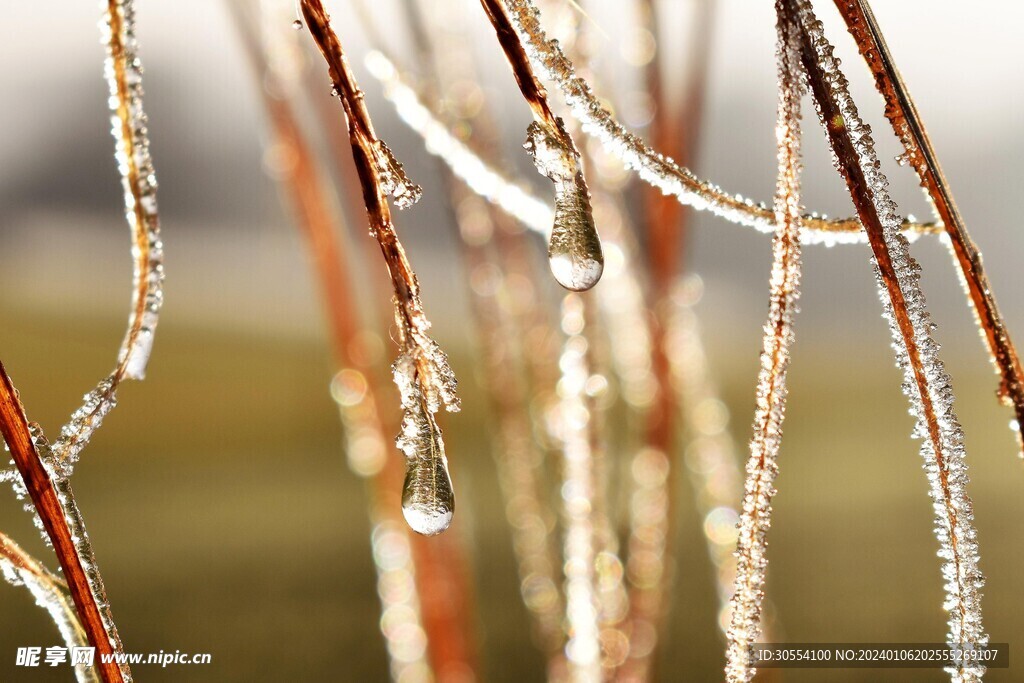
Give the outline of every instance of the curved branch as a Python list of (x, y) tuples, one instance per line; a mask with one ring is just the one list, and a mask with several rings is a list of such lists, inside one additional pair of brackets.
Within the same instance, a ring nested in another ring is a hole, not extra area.
[(69, 477), (80, 453), (108, 413), (116, 404), (116, 390), (123, 379), (143, 379), (163, 298), (163, 254), (156, 200), (156, 179), (150, 155), (146, 116), (143, 110), (142, 67), (137, 51), (133, 0), (108, 0), (103, 30), (108, 53), (105, 72), (109, 87), (117, 164), (122, 180), (126, 213), (132, 237), (133, 275), (132, 304), (127, 330), (120, 348), (116, 368), (85, 396), (83, 405), (75, 411), (54, 445), (58, 466), (56, 473), (60, 478)]
[[(46, 610), (57, 627), (68, 648), (88, 646), (88, 640), (77, 613), (66, 582), (60, 577), (51, 572), (6, 535), (0, 532), (0, 571), (12, 585), (23, 585), (34, 597), (38, 605)], [(94, 667), (82, 664), (74, 666), (78, 683), (93, 683), (99, 680)]]
[(34, 435), (12, 382), (0, 362), (0, 430), (27, 489), (28, 494), (50, 540), (62, 569), (83, 629), (90, 644), (96, 648), (97, 660), (96, 666), (104, 683), (123, 683), (132, 680), (127, 665), (121, 667), (110, 661), (102, 661), (121, 651), (120, 640), (107, 611), (107, 600), (73, 498), (65, 479), (59, 491), (37, 448), (46, 441), (38, 434)]
[[(629, 168), (637, 172), (642, 179), (696, 209), (709, 211), (728, 221), (755, 228), (767, 233), (775, 233), (773, 209), (736, 194), (730, 194), (652, 149), (637, 136), (627, 131), (600, 102), (589, 85), (576, 74), (574, 66), (555, 41), (548, 39), (539, 21), (540, 13), (532, 0), (503, 0), (510, 17), (527, 49), (527, 53), (535, 70), (557, 84), (573, 114), (583, 125), (584, 130), (599, 140), (608, 152), (617, 157)], [(800, 241), (833, 244), (864, 241), (861, 224), (854, 218), (830, 220), (815, 213), (802, 220), (804, 229)], [(910, 234), (934, 234), (942, 231), (941, 226), (929, 223), (922, 224), (905, 222), (902, 227)]]
[(945, 227), (954, 259), (959, 267), (965, 289), (1001, 380), (998, 395), (1002, 403), (1014, 409), (1018, 445), (1024, 458), (1024, 371), (1011, 338), (1000, 313), (982, 264), (982, 257), (967, 231), (920, 116), (894, 61), (867, 0), (834, 0), (874, 78), (875, 83), (886, 104), (885, 114), (905, 148), (904, 158), (913, 167), (932, 202), (935, 211)]

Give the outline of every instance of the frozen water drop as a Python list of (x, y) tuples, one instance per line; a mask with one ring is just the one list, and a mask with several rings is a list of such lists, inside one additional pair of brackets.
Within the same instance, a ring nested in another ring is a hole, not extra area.
[(528, 137), (525, 147), (531, 155), (538, 170), (554, 182), (555, 188), (555, 216), (549, 244), (549, 264), (556, 281), (565, 288), (574, 291), (588, 290), (598, 282), (603, 272), (604, 261), (601, 243), (593, 219), (589, 191), (582, 172), (579, 155), (559, 118), (556, 130), (535, 121), (528, 129)]
[(454, 511), (454, 495), (445, 457), (441, 452), (440, 457), (426, 458), (415, 456), (409, 458), (407, 462), (407, 472), (403, 488), (402, 503), (403, 515), (412, 530), (420, 534), (430, 536), (439, 534), (449, 527)]
[[(552, 274), (561, 286), (572, 291), (584, 291), (593, 287), (600, 280), (603, 270), (603, 261), (599, 241), (594, 244), (579, 245), (568, 230), (559, 231), (556, 225), (549, 247), (549, 263)], [(589, 248), (596, 245), (596, 251)]]

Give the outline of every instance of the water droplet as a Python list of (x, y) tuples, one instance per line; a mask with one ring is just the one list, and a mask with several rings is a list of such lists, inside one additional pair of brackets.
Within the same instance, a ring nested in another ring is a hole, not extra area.
[(441, 533), (449, 527), (454, 511), (454, 495), (445, 457), (442, 451), (438, 457), (423, 457), (415, 456), (408, 458), (406, 476), (403, 488), (402, 503), (403, 515), (412, 530), (420, 534), (429, 536)]
[[(432, 414), (439, 406), (430, 403), (442, 401), (440, 396), (429, 399), (414, 374), (416, 365), (411, 356), (403, 353), (393, 366), (395, 381), (402, 395), (404, 414), (396, 444), (407, 456), (407, 468), (402, 495), (403, 514), (408, 524), (415, 532), (425, 535), (436, 535), (447, 529), (453, 516), (455, 500), (441, 431)], [(432, 386), (431, 392), (442, 391)]]
[(535, 121), (528, 129), (528, 137), (525, 147), (531, 155), (538, 170), (554, 182), (555, 188), (555, 217), (549, 244), (549, 262), (552, 273), (560, 285), (572, 291), (584, 291), (593, 287), (600, 279), (604, 269), (604, 259), (600, 240), (593, 219), (589, 191), (582, 173), (579, 155), (558, 119), (558, 129), (554, 131)]
[(301, 30), (303, 27), (303, 23), (300, 19), (295, 19), (292, 23), (291, 25), (294, 30)]

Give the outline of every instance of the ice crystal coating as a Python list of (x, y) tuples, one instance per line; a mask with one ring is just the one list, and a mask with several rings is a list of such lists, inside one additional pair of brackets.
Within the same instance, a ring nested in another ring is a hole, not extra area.
[(374, 162), (376, 166), (376, 173), (383, 191), (394, 198), (397, 206), (401, 209), (407, 208), (418, 202), (422, 195), (422, 188), (411, 181), (407, 176), (402, 165), (397, 159), (384, 141), (377, 139), (374, 150)]
[[(920, 265), (910, 256), (908, 243), (899, 230), (901, 219), (888, 192), (888, 182), (881, 170), (869, 127), (864, 124), (850, 95), (848, 85), (820, 24), (806, 0), (795, 0), (799, 21), (824, 77), (825, 84), (849, 134), (875, 210), (883, 230), (882, 235), (910, 325), (909, 339), (905, 337), (898, 313), (894, 308), (878, 259), (873, 260), (885, 318), (889, 323), (897, 364), (904, 374), (903, 390), (910, 402), (910, 413), (917, 419), (913, 435), (922, 439), (921, 451), (935, 514), (935, 531), (940, 547), (941, 569), (946, 595), (944, 607), (949, 613), (947, 641), (953, 647), (969, 649), (987, 644), (988, 638), (983, 627), (979, 592), (985, 580), (980, 570), (972, 503), (966, 491), (968, 481), (963, 432), (956, 417), (950, 379), (937, 355), (939, 347), (931, 335), (935, 327), (926, 309), (920, 285)], [(979, 681), (985, 668), (958, 667), (947, 669), (955, 683)]]
[(600, 279), (604, 266), (604, 257), (592, 213), (589, 190), (584, 179), (580, 157), (560, 118), (556, 120), (557, 130), (551, 130), (547, 125), (535, 121), (529, 125), (527, 141), (524, 146), (531, 156), (539, 172), (551, 180), (555, 186), (555, 214), (549, 242), (549, 260), (551, 271), (560, 285), (572, 291), (583, 291), (592, 288)]
[(794, 338), (792, 326), (799, 295), (800, 267), (800, 100), (802, 93), (799, 55), (794, 27), (784, 16), (784, 0), (778, 0), (776, 8), (779, 14), (777, 48), (779, 95), (776, 134), (778, 170), (775, 210), (777, 230), (773, 243), (773, 262), (770, 280), (770, 301), (768, 318), (765, 326), (756, 396), (756, 407), (736, 552), (737, 564), (731, 607), (731, 623), (727, 633), (726, 679), (731, 683), (745, 683), (753, 678), (755, 671), (750, 665), (752, 649), (760, 633), (760, 621), (767, 561), (767, 534), (770, 524), (772, 498), (776, 492), (773, 483), (778, 471), (777, 460), (780, 448), (787, 393), (786, 377), (789, 361), (789, 350)]
[(118, 360), (125, 378), (142, 379), (152, 346), (152, 338), (162, 304), (163, 256), (156, 197), (157, 183), (150, 151), (147, 126), (148, 120), (143, 108), (142, 68), (135, 31), (135, 10), (133, 0), (118, 0), (112, 14), (108, 12), (104, 26), (104, 40), (108, 50), (105, 71), (110, 93), (111, 127), (116, 146), (116, 158), (123, 185), (126, 216), (133, 234), (134, 278), (132, 312), (129, 328)]
[(116, 389), (122, 379), (144, 379), (163, 298), (163, 252), (156, 198), (157, 182), (149, 148), (147, 117), (143, 109), (142, 69), (135, 32), (135, 10), (133, 0), (118, 0), (111, 3), (103, 24), (103, 40), (107, 47), (105, 71), (110, 93), (111, 128), (115, 143), (115, 156), (122, 181), (126, 217), (132, 232), (133, 280), (131, 314), (115, 370), (84, 397), (83, 405), (75, 411), (53, 447), (59, 463), (53, 472), (61, 479), (70, 475), (80, 453), (104, 418), (116, 405)]
[[(67, 648), (90, 646), (82, 628), (71, 596), (62, 579), (45, 568), (4, 535), (0, 533), (0, 573), (8, 583), (14, 586), (24, 586), (32, 595), (38, 605), (47, 611), (56, 626)], [(100, 680), (97, 668), (81, 664), (75, 666), (76, 679), (81, 683), (94, 683)]]
[[(696, 177), (692, 172), (647, 146), (640, 138), (626, 130), (601, 103), (587, 82), (576, 73), (574, 65), (564, 53), (556, 40), (549, 40), (540, 22), (540, 13), (532, 0), (502, 0), (535, 71), (558, 85), (573, 115), (582, 125), (584, 131), (599, 140), (607, 151), (640, 175), (641, 179), (695, 209), (709, 211), (727, 221), (754, 228), (764, 233), (774, 233), (775, 227), (772, 210), (737, 194), (730, 194), (714, 184)], [(865, 238), (857, 221), (843, 221), (843, 225), (826, 224), (825, 217), (813, 214), (805, 221), (800, 240), (805, 243), (841, 244), (863, 242)], [(934, 233), (934, 226), (917, 226)]]

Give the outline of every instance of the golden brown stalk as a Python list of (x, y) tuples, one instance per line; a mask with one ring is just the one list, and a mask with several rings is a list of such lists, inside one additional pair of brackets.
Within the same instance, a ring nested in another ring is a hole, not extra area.
[(33, 505), (52, 544), (89, 643), (96, 648), (96, 665), (104, 683), (123, 683), (131, 678), (126, 665), (123, 670), (116, 663), (102, 661), (120, 651), (120, 642), (115, 629), (109, 630), (101, 613), (101, 609), (87, 573), (86, 564), (94, 565), (94, 559), (80, 556), (61, 501), (70, 491), (65, 482), (62, 492), (58, 492), (47, 468), (42, 462), (16, 389), (0, 362), (0, 432), (7, 444), (13, 460), (24, 482)]
[(756, 406), (736, 553), (737, 560), (725, 670), (728, 683), (745, 683), (753, 676), (750, 659), (753, 644), (761, 634), (761, 615), (767, 564), (767, 538), (775, 489), (773, 483), (778, 471), (778, 462), (788, 389), (786, 383), (801, 274), (800, 223), (800, 104), (802, 93), (799, 54), (793, 16), (782, 0), (777, 0), (778, 117), (776, 127), (778, 173), (775, 200), (776, 223), (779, 227), (773, 242), (773, 262), (770, 281), (770, 304), (764, 334), (756, 396)]
[[(334, 386), (352, 451), (359, 446), (364, 452), (348, 453), (354, 470), (370, 479), (371, 516), (375, 522), (375, 545), (385, 529), (404, 535), (411, 551), (416, 587), (411, 602), (418, 603), (418, 619), (427, 637), (428, 660), (439, 681), (446, 680), (444, 671), (465, 671), (473, 668), (475, 647), (466, 619), (471, 592), (460, 560), (461, 552), (455, 540), (410, 538), (398, 514), (403, 476), (402, 458), (384, 446), (394, 428), (382, 415), (378, 376), (365, 353), (359, 352), (363, 338), (354, 293), (342, 267), (347, 259), (338, 236), (345, 232), (343, 218), (334, 211), (316, 160), (284, 90), (287, 86), (269, 74), (263, 50), (239, 2), (229, 2), (248, 54), (263, 85), (261, 91), (276, 138), (291, 163), (283, 179), (299, 225), (306, 235), (327, 308), (331, 344), (338, 370)], [(401, 679), (399, 667), (408, 662), (393, 662), (392, 674)], [(363, 436), (368, 432), (373, 434), (374, 449)]]
[(85, 402), (71, 417), (54, 446), (62, 476), (69, 476), (81, 451), (107, 414), (114, 407), (117, 388), (124, 379), (143, 379), (151, 349), (159, 312), (162, 305), (163, 258), (156, 198), (156, 178), (150, 155), (146, 116), (143, 110), (142, 73), (135, 37), (134, 0), (108, 0), (103, 30), (107, 48), (106, 73), (110, 94), (116, 157), (121, 178), (127, 219), (131, 230), (133, 266), (132, 306), (127, 330), (121, 345), (116, 368), (85, 396)]
[[(880, 171), (868, 130), (860, 118), (821, 25), (806, 0), (782, 0), (798, 18), (801, 59), (833, 152), (835, 164), (843, 175), (875, 256), (878, 279), (887, 300), (886, 315), (889, 321), (899, 364), (905, 375), (904, 389), (917, 420), (915, 434), (922, 438), (922, 454), (934, 504), (936, 528), (946, 592), (949, 631), (948, 642), (957, 647), (973, 648), (988, 641), (982, 623), (979, 589), (985, 581), (978, 566), (976, 531), (973, 527), (972, 503), (966, 492), (967, 474), (964, 458), (963, 435), (954, 413), (952, 389), (936, 353), (937, 345), (930, 335), (932, 326), (919, 285), (920, 268), (910, 255), (906, 241), (897, 231), (898, 215), (886, 189), (887, 181)], [(980, 681), (984, 668), (954, 667), (954, 681)]]
[(452, 411), (459, 407), (455, 389), (456, 381), (445, 354), (427, 334), (430, 324), (423, 312), (417, 280), (393, 226), (387, 195), (392, 195), (400, 207), (408, 206), (419, 198), (422, 190), (410, 182), (386, 145), (376, 137), (363, 97), (347, 64), (342, 47), (320, 0), (302, 0), (301, 7), (306, 24), (326, 62), (335, 91), (345, 110), (351, 147), (373, 236), (377, 239), (392, 281), (401, 352), (393, 368), (395, 382), (399, 387), (405, 412), (398, 443), (407, 456), (407, 473), (403, 493), (403, 513), (413, 530), (426, 535), (436, 535), (448, 528), (454, 512), (454, 498), (441, 431), (434, 416), (442, 404)]
[(363, 96), (348, 66), (340, 41), (330, 25), (329, 18), (320, 0), (302, 0), (301, 7), (306, 25), (328, 65), (330, 77), (345, 110), (353, 158), (361, 185), (372, 234), (378, 241), (391, 277), (395, 293), (397, 312), (405, 329), (411, 331), (425, 329), (425, 320), (419, 300), (419, 284), (394, 229), (387, 197), (393, 191), (400, 206), (416, 201), (418, 188), (383, 177), (384, 169), (390, 170), (382, 162), (395, 162), (386, 147), (376, 136)]
[(874, 77), (876, 87), (885, 101), (885, 114), (905, 148), (904, 159), (911, 164), (928, 195), (950, 241), (951, 250), (982, 333), (988, 344), (992, 360), (1001, 379), (997, 394), (1003, 404), (1014, 409), (1018, 442), (1024, 458), (1024, 375), (1018, 355), (1001, 316), (982, 264), (982, 257), (967, 231), (922, 120), (890, 52), (867, 0), (835, 0), (836, 5)]

